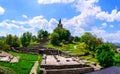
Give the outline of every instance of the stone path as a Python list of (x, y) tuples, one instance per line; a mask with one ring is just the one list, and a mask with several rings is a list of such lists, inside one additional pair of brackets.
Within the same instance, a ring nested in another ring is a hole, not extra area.
[(30, 73), (28, 74), (37, 74), (38, 62), (37, 60), (32, 68)]

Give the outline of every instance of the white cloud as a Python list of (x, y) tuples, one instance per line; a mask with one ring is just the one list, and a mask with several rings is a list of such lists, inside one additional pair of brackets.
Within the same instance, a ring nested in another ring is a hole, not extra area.
[(76, 1), (76, 4), (74, 5), (76, 8), (76, 10), (80, 12), (81, 17), (85, 19), (88, 18), (95, 19), (104, 20), (108, 22), (110, 22), (119, 21), (120, 23), (120, 11), (116, 10), (118, 9), (114, 9), (110, 12), (112, 13), (110, 13), (103, 11), (102, 11), (101, 7), (96, 4), (100, 1), (98, 0), (80, 0)]
[(115, 25), (110, 25), (110, 28), (113, 28), (114, 26)]
[(120, 23), (120, 11), (117, 11), (117, 9), (113, 9), (111, 13), (110, 14), (107, 12), (103, 11), (99, 12), (96, 16), (97, 19), (104, 20), (108, 22), (110, 22), (119, 21)]
[(28, 16), (24, 14), (21, 16), (24, 18), (28, 18)]
[(102, 27), (106, 27), (107, 25), (108, 24), (104, 23), (103, 22)]
[(74, 18), (68, 19), (63, 19), (64, 27), (70, 30), (71, 32), (74, 31), (73, 34), (74, 35), (79, 35), (80, 36), (84, 31), (85, 33), (85, 28), (91, 26), (94, 21), (94, 17), (95, 17), (97, 13), (101, 11), (101, 8), (98, 6), (94, 4), (98, 2), (98, 0), (76, 0), (75, 5), (74, 3), (74, 8), (75, 6), (76, 10), (80, 12), (80, 14), (76, 16), (72, 17)]
[(5, 11), (5, 9), (4, 8), (0, 6), (0, 15), (3, 15)]
[(98, 29), (97, 27), (93, 27), (91, 31), (89, 32), (93, 32), (92, 33), (97, 35), (98, 37), (102, 37), (106, 43), (106, 41), (113, 42), (120, 42), (120, 31), (117, 31), (113, 33), (108, 33), (104, 30)]
[(76, 0), (38, 0), (38, 3), (41, 4), (48, 4), (59, 3), (63, 3), (67, 4), (68, 3), (74, 2)]
[(18, 28), (18, 26), (17, 25), (12, 23), (8, 23), (9, 21), (10, 20), (5, 20), (1, 22), (0, 25), (1, 27), (5, 27), (10, 30), (11, 29), (14, 27), (14, 28)]
[(16, 33), (17, 36), (19, 31), (19, 36), (24, 32), (28, 31), (34, 33), (32, 34), (37, 34), (36, 27), (38, 29), (42, 29), (46, 30), (51, 33), (56, 26), (58, 22), (57, 20), (53, 18), (48, 21), (49, 20), (47, 20), (42, 16), (37, 16), (33, 17), (33, 18), (26, 21), (22, 21), (10, 20), (4, 20), (1, 22), (0, 23), (0, 27), (5, 28), (7, 28), (8, 31), (14, 31), (13, 27), (14, 28), (18, 29), (15, 31)]

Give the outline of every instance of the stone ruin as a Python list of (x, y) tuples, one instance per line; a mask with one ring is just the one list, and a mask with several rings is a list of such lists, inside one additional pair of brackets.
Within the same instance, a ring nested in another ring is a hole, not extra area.
[(81, 74), (94, 71), (94, 69), (88, 65), (85, 64), (84, 60), (74, 57), (70, 56), (65, 56), (67, 57), (63, 56), (62, 57), (62, 52), (58, 50), (52, 49), (44, 49), (40, 50), (42, 51), (44, 55), (43, 54), (43, 59), (41, 63), (40, 70), (41, 73), (39, 74)]
[(14, 56), (6, 52), (2, 51), (0, 51), (0, 61), (8, 62), (13, 63), (18, 62), (20, 57), (16, 56)]

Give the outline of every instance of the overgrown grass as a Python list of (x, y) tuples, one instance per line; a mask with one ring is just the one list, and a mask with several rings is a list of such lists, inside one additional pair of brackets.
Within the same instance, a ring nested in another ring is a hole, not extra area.
[(80, 45), (83, 43), (79, 43), (69, 44), (64, 44), (60, 46), (53, 46), (52, 44), (48, 43), (48, 47), (55, 48), (59, 50), (69, 51), (70, 52), (74, 54), (79, 54), (77, 55), (82, 54), (83, 54), (87, 52), (88, 50), (83, 48), (79, 48), (83, 45)]
[(11, 69), (17, 73), (18, 74), (29, 74), (30, 71), (35, 62), (35, 61), (39, 60), (38, 56), (39, 57), (38, 55), (30, 54), (19, 53), (13, 52), (9, 52), (13, 55), (16, 56), (20, 56), (19, 62), (17, 63), (12, 63), (4, 62), (0, 62), (0, 66), (1, 65), (5, 67), (7, 67)]
[(78, 42), (71, 44), (64, 44), (60, 46), (53, 46), (52, 44), (48, 43), (48, 47), (55, 48), (59, 50), (62, 50), (67, 51), (73, 54), (78, 55), (84, 54), (89, 52), (89, 54), (85, 56), (81, 56), (80, 58), (82, 58), (86, 60), (89, 60), (90, 62), (94, 62), (98, 63), (97, 59), (92, 57), (92, 54), (95, 54), (95, 52), (93, 52), (86, 48), (88, 47), (83, 43)]
[(18, 74), (16, 72), (11, 69), (0, 65), (0, 70), (3, 70), (4, 72), (4, 74)]
[(36, 41), (31, 41), (30, 44), (31, 45), (36, 44), (40, 44)]

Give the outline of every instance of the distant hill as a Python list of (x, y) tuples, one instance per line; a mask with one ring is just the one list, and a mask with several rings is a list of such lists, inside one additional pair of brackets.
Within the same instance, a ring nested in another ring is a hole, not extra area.
[(116, 48), (120, 48), (120, 43), (112, 43), (114, 44)]

